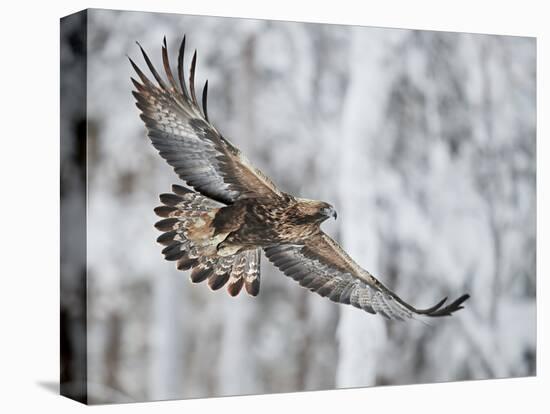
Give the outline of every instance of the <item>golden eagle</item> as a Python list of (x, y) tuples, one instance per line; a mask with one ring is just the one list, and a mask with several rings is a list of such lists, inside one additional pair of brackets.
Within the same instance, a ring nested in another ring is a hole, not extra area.
[(170, 66), (165, 38), (162, 47), (162, 58), (166, 79), (159, 75), (145, 52), (138, 43), (146, 63), (156, 82), (152, 82), (129, 57), (130, 61), (140, 80), (131, 79), (136, 90), (132, 92), (153, 145), (188, 187), (174, 185), (171, 193), (159, 195), (163, 205), (154, 210), (162, 219), (154, 226), (164, 233), (156, 240), (165, 247), (162, 252), (166, 260), (175, 261), (179, 270), (191, 270), (191, 281), (197, 283), (207, 280), (210, 288), (216, 290), (226, 285), (230, 295), (236, 296), (243, 287), (251, 296), (257, 296), (260, 286), (260, 257), (262, 249), (269, 260), (285, 274), (310, 290), (333, 301), (354, 306), (370, 313), (378, 313), (390, 319), (403, 320), (417, 315), (446, 316), (462, 308), (462, 304), (470, 296), (466, 294), (444, 307), (445, 298), (429, 309), (417, 309), (403, 300), (355, 262), (335, 241), (321, 230), (320, 225), (330, 217), (336, 218), (336, 210), (325, 202), (294, 197), (278, 189), (271, 180), (252, 165), (243, 154), (210, 123), (207, 111), (208, 80), (202, 91), (202, 109), (197, 99), (194, 81), (197, 53), (192, 56), (188, 87), (184, 78), (185, 36), (179, 48), (176, 80)]

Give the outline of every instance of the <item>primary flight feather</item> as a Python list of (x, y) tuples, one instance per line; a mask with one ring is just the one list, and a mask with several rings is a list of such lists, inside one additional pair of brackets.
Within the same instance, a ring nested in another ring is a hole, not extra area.
[(175, 261), (179, 270), (191, 270), (191, 280), (196, 283), (206, 281), (213, 291), (226, 286), (230, 295), (235, 296), (244, 288), (250, 295), (257, 296), (260, 286), (260, 253), (262, 249), (269, 260), (285, 274), (310, 290), (339, 303), (350, 304), (371, 313), (378, 313), (390, 319), (404, 320), (419, 315), (434, 317), (450, 315), (461, 308), (470, 295), (463, 295), (445, 307), (445, 298), (429, 309), (417, 309), (403, 300), (355, 262), (334, 240), (321, 230), (320, 225), (328, 218), (337, 216), (334, 208), (326, 202), (298, 198), (281, 191), (209, 122), (207, 110), (208, 81), (204, 86), (202, 94), (202, 106), (198, 103), (194, 80), (197, 58), (196, 50), (192, 58), (188, 84), (184, 77), (185, 36), (179, 48), (176, 80), (171, 68), (165, 38), (162, 47), (162, 58), (166, 80), (157, 72), (144, 50), (140, 47), (144, 59), (156, 83), (149, 79), (130, 58), (131, 63), (140, 80), (131, 78), (136, 90), (132, 92), (153, 145), (188, 187), (173, 185), (172, 192), (160, 195), (161, 205), (154, 210), (162, 219), (154, 226), (164, 233), (156, 240), (166, 247), (162, 251), (166, 260)]

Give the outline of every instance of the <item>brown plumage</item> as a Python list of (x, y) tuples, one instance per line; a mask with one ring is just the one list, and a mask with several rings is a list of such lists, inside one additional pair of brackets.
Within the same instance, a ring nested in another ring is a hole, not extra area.
[(141, 81), (131, 78), (136, 89), (133, 94), (153, 145), (189, 188), (174, 184), (172, 193), (160, 195), (161, 205), (154, 210), (162, 218), (155, 226), (164, 233), (156, 240), (165, 247), (162, 252), (166, 260), (175, 261), (179, 270), (191, 270), (190, 276), (192, 283), (206, 282), (213, 291), (226, 286), (230, 295), (235, 296), (244, 288), (252, 297), (259, 293), (260, 281), (260, 250), (263, 249), (269, 260), (285, 274), (310, 290), (339, 303), (350, 304), (371, 313), (379, 313), (388, 318), (402, 320), (418, 315), (435, 316), (446, 316), (462, 308), (462, 304), (470, 295), (463, 295), (443, 308), (446, 298), (429, 309), (417, 309), (404, 301), (351, 259), (336, 242), (321, 230), (320, 226), (326, 219), (337, 216), (334, 208), (328, 203), (294, 197), (279, 190), (271, 180), (253, 166), (209, 121), (207, 111), (207, 82), (202, 92), (202, 109), (197, 100), (194, 82), (197, 58), (196, 50), (192, 58), (188, 88), (184, 78), (185, 36), (178, 54), (177, 81), (171, 71), (165, 39), (162, 48), (162, 59), (167, 82), (158, 74), (147, 55), (140, 46), (144, 59), (156, 82), (152, 82), (130, 58), (130, 62)]

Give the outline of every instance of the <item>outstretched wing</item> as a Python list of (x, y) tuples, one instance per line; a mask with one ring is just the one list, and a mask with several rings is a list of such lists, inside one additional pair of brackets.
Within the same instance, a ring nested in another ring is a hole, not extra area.
[(132, 82), (137, 90), (133, 92), (138, 107), (141, 111), (141, 118), (145, 122), (151, 141), (160, 154), (175, 170), (179, 177), (196, 190), (207, 197), (226, 204), (230, 204), (239, 199), (259, 196), (266, 197), (281, 196), (281, 193), (270, 180), (247, 160), (236, 147), (223, 137), (209, 121), (207, 110), (207, 96), (208, 82), (204, 85), (201, 110), (195, 92), (194, 77), (196, 65), (196, 50), (193, 56), (191, 64), (188, 90), (184, 77), (183, 65), (185, 48), (185, 36), (179, 49), (178, 64), (178, 83), (175, 78), (170, 67), (165, 38), (162, 49), (162, 57), (166, 77), (166, 81), (158, 74), (144, 50), (140, 48), (146, 63), (156, 82), (152, 82), (130, 58), (130, 62), (142, 82), (132, 78)]
[(304, 245), (281, 245), (264, 248), (267, 257), (286, 275), (292, 278), (308, 289), (339, 303), (350, 304), (371, 313), (379, 313), (390, 319), (404, 320), (419, 315), (434, 317), (439, 316), (447, 316), (462, 308), (461, 304), (470, 297), (465, 294), (447, 306), (442, 307), (447, 298), (443, 299), (433, 307), (426, 309), (417, 309), (406, 302), (386, 287), (367, 271), (363, 269), (332, 239), (322, 231), (318, 236), (312, 238)]

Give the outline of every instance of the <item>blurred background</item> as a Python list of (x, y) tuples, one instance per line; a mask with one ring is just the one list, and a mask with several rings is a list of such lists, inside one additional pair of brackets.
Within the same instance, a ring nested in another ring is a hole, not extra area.
[[(404, 384), (535, 375), (536, 357), (536, 198), (535, 39), (516, 37), (129, 12), (93, 10), (88, 12), (87, 50), (88, 262), (88, 394), (91, 403), (134, 401)], [(322, 226), (362, 265), (407, 301), (424, 308), (446, 295), (472, 294), (464, 309), (451, 318), (431, 320), (429, 324), (392, 322), (311, 294), (262, 259), (262, 286), (257, 299), (243, 294), (231, 299), (224, 289), (212, 293), (205, 284), (194, 285), (161, 255), (154, 226), (158, 195), (180, 180), (151, 146), (131, 93), (129, 56), (146, 69), (135, 42), (140, 41), (160, 71), (162, 37), (166, 35), (173, 65), (182, 36), (187, 34), (187, 66), (194, 48), (198, 49), (197, 88), (209, 78), (209, 115), (215, 125), (285, 192), (329, 202), (338, 209), (338, 219)], [(67, 36), (66, 48), (75, 38)]]

